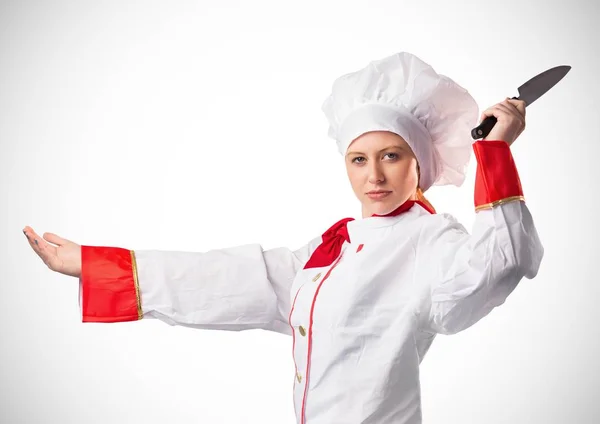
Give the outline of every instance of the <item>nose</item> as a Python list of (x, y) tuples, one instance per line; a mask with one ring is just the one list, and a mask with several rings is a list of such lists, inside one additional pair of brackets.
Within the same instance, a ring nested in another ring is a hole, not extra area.
[(381, 165), (377, 162), (375, 161), (370, 164), (368, 171), (368, 179), (370, 184), (380, 184), (385, 181), (385, 177)]

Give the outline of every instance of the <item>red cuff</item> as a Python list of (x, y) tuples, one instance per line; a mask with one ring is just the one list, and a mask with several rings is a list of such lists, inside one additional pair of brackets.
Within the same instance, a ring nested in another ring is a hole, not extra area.
[(82, 266), (81, 274), (82, 292), (82, 314), (83, 322), (120, 322), (138, 320), (142, 318), (141, 305), (134, 252), (123, 248), (86, 246), (81, 246)]
[(479, 140), (473, 144), (473, 148), (477, 161), (477, 166), (474, 197), (476, 210), (486, 209), (509, 201), (524, 200), (522, 188), (520, 180), (509, 145), (504, 141)]

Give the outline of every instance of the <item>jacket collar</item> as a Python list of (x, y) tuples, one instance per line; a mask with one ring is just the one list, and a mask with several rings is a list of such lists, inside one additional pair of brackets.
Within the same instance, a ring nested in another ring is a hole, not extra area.
[(435, 213), (423, 203), (419, 201), (409, 200), (390, 213), (382, 216), (374, 214), (373, 216), (357, 220), (353, 218), (345, 218), (340, 220), (328, 229), (322, 236), (322, 242), (313, 253), (303, 269), (328, 266), (339, 256), (344, 242), (353, 243), (363, 243), (374, 235), (373, 229), (389, 227), (401, 221), (425, 214)]

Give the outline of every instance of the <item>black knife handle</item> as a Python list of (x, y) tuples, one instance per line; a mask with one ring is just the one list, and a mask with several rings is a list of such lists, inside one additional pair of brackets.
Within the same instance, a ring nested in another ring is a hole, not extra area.
[(471, 135), (473, 139), (478, 140), (476, 139), (481, 139), (487, 136), (497, 122), (497, 118), (493, 116), (489, 116), (478, 126), (471, 131)]
[[(489, 134), (497, 122), (497, 118), (493, 116), (490, 116), (485, 118), (480, 125), (471, 130), (471, 135), (474, 140), (485, 138)], [(511, 99), (518, 99), (518, 97), (514, 97)]]

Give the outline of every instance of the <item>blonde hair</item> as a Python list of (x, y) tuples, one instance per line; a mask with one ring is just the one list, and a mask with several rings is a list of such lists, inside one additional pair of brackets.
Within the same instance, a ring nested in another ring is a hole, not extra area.
[(417, 187), (416, 193), (416, 197), (418, 201), (422, 202), (426, 205), (435, 213), (435, 209), (431, 203), (426, 199), (422, 190), (420, 187)]
[[(426, 198), (422, 190), (418, 184), (417, 187), (415, 195), (416, 199), (421, 202), (428, 206), (434, 213), (436, 212), (434, 207), (433, 206)], [(420, 166), (417, 160), (417, 170), (418, 178), (420, 181)]]

